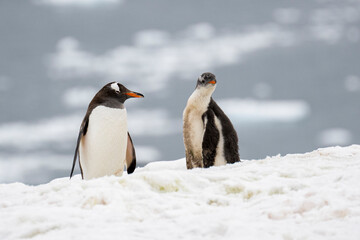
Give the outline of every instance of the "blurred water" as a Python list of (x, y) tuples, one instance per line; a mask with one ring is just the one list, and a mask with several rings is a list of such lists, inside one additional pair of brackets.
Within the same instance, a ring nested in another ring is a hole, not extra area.
[[(282, 1), (183, 1), (175, 3), (162, 0), (152, 1), (103, 1), (94, 5), (57, 5), (55, 1), (21, 1), (1, 0), (0, 8), (0, 182), (20, 181), (32, 184), (44, 183), (56, 177), (62, 177), (69, 174), (78, 128), (89, 101), (94, 93), (109, 81), (116, 80), (144, 94), (145, 100), (130, 100), (127, 104), (129, 115), (129, 128), (137, 147), (140, 166), (150, 161), (179, 159), (185, 156), (181, 131), (181, 116), (187, 100), (195, 86), (197, 76), (206, 71), (215, 73), (219, 83), (213, 98), (221, 103), (234, 99), (236, 104), (224, 106), (238, 131), (241, 159), (258, 159), (270, 155), (310, 151), (316, 148), (329, 145), (346, 145), (360, 142), (358, 122), (360, 115), (360, 2), (356, 0)], [(300, 105), (288, 105), (295, 100)]]

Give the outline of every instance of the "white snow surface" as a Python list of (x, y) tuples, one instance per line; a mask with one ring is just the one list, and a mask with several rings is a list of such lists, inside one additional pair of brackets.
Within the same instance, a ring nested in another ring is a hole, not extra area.
[(88, 181), (81, 180), (79, 174), (71, 180), (67, 178), (56, 179), (46, 185), (30, 186), (18, 183), (0, 185), (0, 239), (141, 239), (327, 239), (360, 239), (360, 187), (360, 144), (347, 147), (333, 147), (316, 150), (310, 153), (271, 157), (261, 160), (245, 160), (240, 163), (207, 169), (186, 170), (184, 159), (166, 162), (154, 162), (136, 170), (134, 174), (120, 177), (105, 177)]

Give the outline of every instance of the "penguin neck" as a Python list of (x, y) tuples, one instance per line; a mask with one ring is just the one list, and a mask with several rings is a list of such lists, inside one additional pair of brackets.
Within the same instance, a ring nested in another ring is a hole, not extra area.
[(188, 101), (187, 105), (200, 111), (200, 112), (204, 112), (207, 111), (208, 107), (212, 97), (212, 93), (214, 92), (215, 88), (206, 88), (202, 87), (200, 88), (196, 88), (195, 90), (188, 100)]
[(124, 103), (121, 102), (115, 99), (106, 99), (106, 100), (100, 103), (99, 105), (100, 105), (111, 108), (119, 109), (123, 109), (125, 108)]

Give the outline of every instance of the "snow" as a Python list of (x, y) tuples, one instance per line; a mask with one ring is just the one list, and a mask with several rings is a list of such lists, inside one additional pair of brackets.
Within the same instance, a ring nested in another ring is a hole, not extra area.
[(77, 174), (71, 181), (67, 178), (56, 179), (46, 185), (28, 186), (21, 183), (0, 184), (0, 239), (18, 239), (22, 238), (41, 239), (269, 239), (339, 239), (356, 240), (360, 238), (360, 190), (358, 186), (360, 179), (360, 144), (343, 148), (335, 147), (321, 149), (308, 153), (269, 157), (262, 160), (244, 161), (240, 163), (207, 169), (185, 170), (185, 159), (175, 161), (150, 163), (143, 168), (137, 168), (134, 174), (120, 177), (105, 177), (83, 182)]

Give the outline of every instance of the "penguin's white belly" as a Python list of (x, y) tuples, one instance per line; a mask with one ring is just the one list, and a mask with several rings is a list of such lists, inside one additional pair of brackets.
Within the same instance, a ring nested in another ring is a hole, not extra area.
[(83, 173), (84, 179), (88, 179), (100, 177), (107, 175), (114, 175), (121, 176), (123, 172), (125, 162), (128, 133), (127, 122), (127, 114), (125, 109), (110, 108), (102, 106), (97, 106), (90, 115), (88, 127), (86, 135), (82, 138), (80, 146), (80, 160)]

